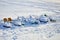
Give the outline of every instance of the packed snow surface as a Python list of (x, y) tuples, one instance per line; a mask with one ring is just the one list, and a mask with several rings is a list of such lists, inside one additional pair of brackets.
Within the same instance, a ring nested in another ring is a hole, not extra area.
[[(42, 1), (34, 1), (28, 0), (30, 1), (26, 0), (25, 1), (23, 0), (0, 0), (0, 40), (60, 40), (60, 4), (59, 3), (47, 2), (40, 0)], [(5, 22), (1, 19), (4, 17), (12, 17), (13, 19), (14, 20), (10, 23), (11, 22)]]

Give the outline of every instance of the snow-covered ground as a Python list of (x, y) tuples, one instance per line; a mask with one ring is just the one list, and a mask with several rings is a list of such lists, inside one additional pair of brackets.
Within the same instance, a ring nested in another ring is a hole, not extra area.
[[(32, 26), (28, 27), (23, 26), (19, 27), (16, 27), (12, 29), (11, 28), (1, 29), (0, 30), (0, 39), (3, 40), (54, 40), (52, 39), (56, 40), (60, 40), (59, 36), (60, 38), (60, 24), (56, 24), (55, 23), (48, 25), (49, 24), (44, 25), (40, 25), (37, 27), (38, 26), (34, 27), (33, 26), (31, 27)], [(53, 26), (53, 24), (54, 24), (54, 25)]]
[[(55, 17), (55, 19), (58, 21), (54, 23), (50, 23), (50, 22), (46, 24), (43, 24), (31, 26), (18, 26), (20, 27), (16, 26), (11, 26), (15, 28), (0, 28), (0, 40), (60, 40), (60, 18), (59, 20), (60, 16), (60, 1), (56, 0), (58, 1), (54, 0), (56, 1), (52, 0), (52, 3), (51, 0), (47, 1), (48, 0), (0, 0), (0, 19), (1, 21), (4, 17), (8, 17), (6, 18), (11, 17), (14, 19), (18, 17), (18, 16), (22, 16), (27, 17), (30, 15), (35, 15), (39, 16), (43, 14), (47, 14), (48, 16)], [(1, 25), (0, 27), (2, 27)], [(57, 3), (56, 4), (56, 2), (57, 2)], [(59, 2), (59, 3), (58, 4), (58, 2)]]

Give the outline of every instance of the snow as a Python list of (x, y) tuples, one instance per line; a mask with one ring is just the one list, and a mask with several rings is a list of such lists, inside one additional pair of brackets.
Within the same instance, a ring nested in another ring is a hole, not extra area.
[[(12, 21), (13, 23), (11, 23), (12, 25), (9, 24), (9, 22), (7, 22), (7, 24), (6, 23), (4, 23), (7, 26), (7, 25), (9, 26), (10, 25), (11, 27), (7, 28), (7, 27), (3, 27), (2, 25), (4, 24), (1, 24), (0, 31), (1, 33), (0, 33), (0, 39), (2, 39), (2, 40), (48, 40), (48, 39), (51, 39), (52, 37), (56, 36), (56, 34), (60, 34), (60, 23), (57, 23), (57, 22), (52, 22), (52, 23), (48, 21), (47, 23), (43, 23), (41, 24), (41, 22), (39, 24), (31, 24), (33, 22), (29, 21), (29, 22), (31, 22), (31, 23), (27, 23), (27, 20), (25, 25), (22, 25), (22, 23), (21, 22), (23, 22), (24, 23), (25, 21), (23, 21), (24, 20), (24, 17), (22, 17), (22, 21), (21, 21), (21, 18), (20, 21), (19, 21), (15, 19), (15, 20)], [(18, 23), (21, 23), (20, 26), (18, 26), (19, 24)], [(29, 18), (30, 20), (35, 19), (33, 18), (31, 19)], [(14, 23), (16, 23), (14, 26)], [(41, 17), (43, 17), (42, 15)], [(46, 17), (44, 19), (45, 20)], [(39, 16), (40, 17), (40, 16)], [(53, 16), (54, 17), (54, 16)], [(48, 18), (49, 19), (49, 18)], [(34, 20), (33, 20), (34, 21)], [(14, 22), (13, 21), (14, 21)], [(16, 21), (16, 22), (15, 21)], [(21, 21), (21, 22), (20, 22)], [(43, 21), (44, 22), (44, 21)], [(17, 24), (17, 25), (16, 25)], [(2, 28), (1, 28), (2, 27)]]
[[(55, 31), (60, 30), (60, 27), (59, 28), (56, 26), (57, 28), (55, 28), (55, 26), (54, 27), (50, 25), (43, 25), (43, 26), (41, 25), (39, 27), (17, 27), (15, 29), (11, 29), (11, 28), (8, 29), (8, 28), (4, 30), (3, 29), (0, 29), (0, 31), (1, 33), (0, 33), (0, 37), (2, 40), (7, 40), (8, 39), (8, 40), (14, 40), (15, 39), (15, 40), (20, 40), (21, 39), (21, 40), (40, 40), (41, 39), (41, 40), (46, 40), (51, 38), (57, 35), (56, 34), (59, 34), (58, 32), (55, 32)], [(56, 25), (56, 24), (55, 24)]]
[[(0, 40), (60, 40), (60, 4), (58, 3), (52, 2), (54, 1), (50, 2), (45, 2), (48, 0), (24, 0), (26, 1), (22, 0), (0, 0)], [(8, 23), (3, 23), (5, 22), (1, 21), (4, 17), (8, 17), (6, 18), (10, 17), (14, 18), (13, 19), (12, 23), (6, 22)], [(50, 22), (49, 18), (51, 18), (55, 20), (57, 21), (55, 22)], [(2, 26), (4, 25), (11, 26), (11, 28), (7, 28)], [(43, 22), (48, 21), (47, 23), (42, 23), (39, 21), (41, 20), (43, 19)], [(49, 15), (47, 17), (45, 16), (40, 16), (45, 14)], [(35, 21), (39, 23), (37, 24), (30, 24), (32, 23), (36, 22)], [(18, 26), (19, 23), (20, 26)], [(39, 19), (40, 17), (40, 20), (38, 20)], [(21, 25), (24, 24), (26, 25)]]

